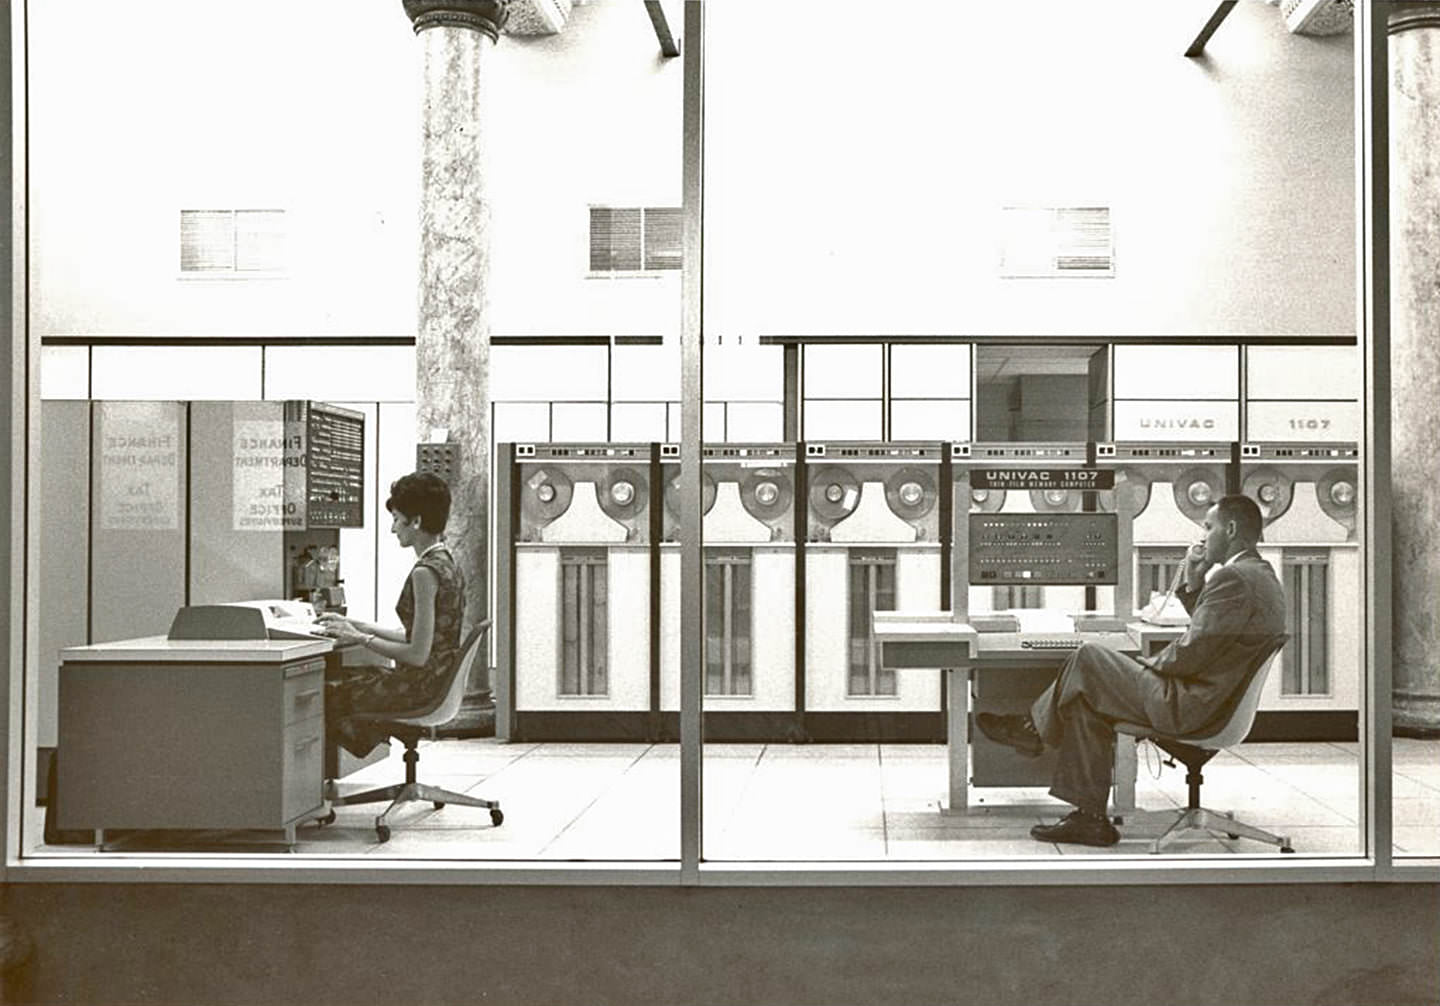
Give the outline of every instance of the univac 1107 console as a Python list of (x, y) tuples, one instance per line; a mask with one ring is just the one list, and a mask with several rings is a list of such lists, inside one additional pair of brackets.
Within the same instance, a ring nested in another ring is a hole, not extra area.
[(1113, 513), (977, 513), (969, 514), (969, 580), (972, 585), (1069, 585), (1116, 584), (1118, 569), (1118, 516)]

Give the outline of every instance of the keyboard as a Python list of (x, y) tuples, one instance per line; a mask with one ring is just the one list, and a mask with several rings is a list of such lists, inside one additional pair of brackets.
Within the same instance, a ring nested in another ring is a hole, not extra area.
[(1021, 639), (1021, 646), (1026, 648), (1056, 650), (1076, 649), (1083, 643), (1087, 641), (1087, 637), (1079, 634), (1047, 634), (1043, 635), (1028, 636)]

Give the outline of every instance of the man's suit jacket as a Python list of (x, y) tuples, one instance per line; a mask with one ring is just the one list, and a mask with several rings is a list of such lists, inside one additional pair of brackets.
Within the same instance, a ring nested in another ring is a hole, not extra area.
[(1153, 711), (1152, 722), (1185, 734), (1219, 724), (1232, 713), (1250, 679), (1277, 636), (1285, 632), (1285, 602), (1282, 588), (1270, 564), (1251, 549), (1215, 570), (1197, 591), (1179, 589), (1176, 593), (1192, 617), (1187, 631), (1146, 664), (1164, 679), (1161, 695), (1155, 696), (1164, 707)]

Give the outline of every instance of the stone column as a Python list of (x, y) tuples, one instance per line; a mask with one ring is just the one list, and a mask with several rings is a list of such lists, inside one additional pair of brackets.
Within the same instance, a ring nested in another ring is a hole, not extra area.
[[(466, 626), (473, 625), (488, 612), (489, 387), (490, 215), (487, 194), (487, 115), (491, 54), (508, 15), (506, 0), (402, 0), (423, 48), (423, 97), (416, 377), (417, 441), (429, 441), (432, 429), (447, 429), (447, 441), (458, 448), (458, 470), (452, 481), (452, 509), (446, 537), (467, 581)], [(472, 687), (488, 688), (488, 672), (472, 677)]]
[(1440, 437), (1436, 436), (1434, 403), (1440, 398), (1440, 4), (1394, 4), (1388, 14), (1389, 104), (1392, 427), (1393, 599), (1393, 708), (1396, 733), (1440, 733), (1440, 515), (1440, 495), (1434, 486), (1440, 467)]

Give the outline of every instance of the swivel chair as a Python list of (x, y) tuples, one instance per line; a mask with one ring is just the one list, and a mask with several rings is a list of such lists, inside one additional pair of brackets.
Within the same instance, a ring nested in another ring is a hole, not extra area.
[(406, 777), (404, 782), (331, 799), (332, 810), (320, 823), (332, 823), (336, 817), (332, 806), (390, 801), (389, 806), (374, 820), (378, 842), (387, 842), (391, 833), (386, 819), (401, 803), (429, 799), (437, 811), (449, 803), (489, 809), (493, 826), (501, 826), (504, 817), (498, 802), (430, 786), (417, 781), (418, 741), (429, 734), (431, 728), (445, 725), (458, 714), (464, 697), (466, 681), (490, 624), (488, 617), (474, 627), (462, 646), (460, 658), (451, 670), (440, 697), (428, 706), (400, 712), (368, 713), (351, 714), (350, 720), (379, 726), (405, 746)]
[(1200, 806), (1201, 767), (1221, 750), (1242, 742), (1251, 730), (1266, 679), (1289, 635), (1281, 634), (1272, 639), (1258, 654), (1248, 683), (1238, 703), (1227, 719), (1218, 726), (1195, 733), (1179, 735), (1162, 735), (1150, 726), (1121, 721), (1115, 724), (1116, 733), (1152, 740), (1159, 748), (1187, 767), (1188, 803), (1171, 826), (1152, 843), (1150, 851), (1156, 853), (1181, 836), (1196, 832), (1217, 836), (1223, 834), (1230, 839), (1247, 838), (1278, 846), (1282, 853), (1294, 853), (1289, 837), (1276, 835), (1235, 819), (1233, 812), (1220, 813)]

